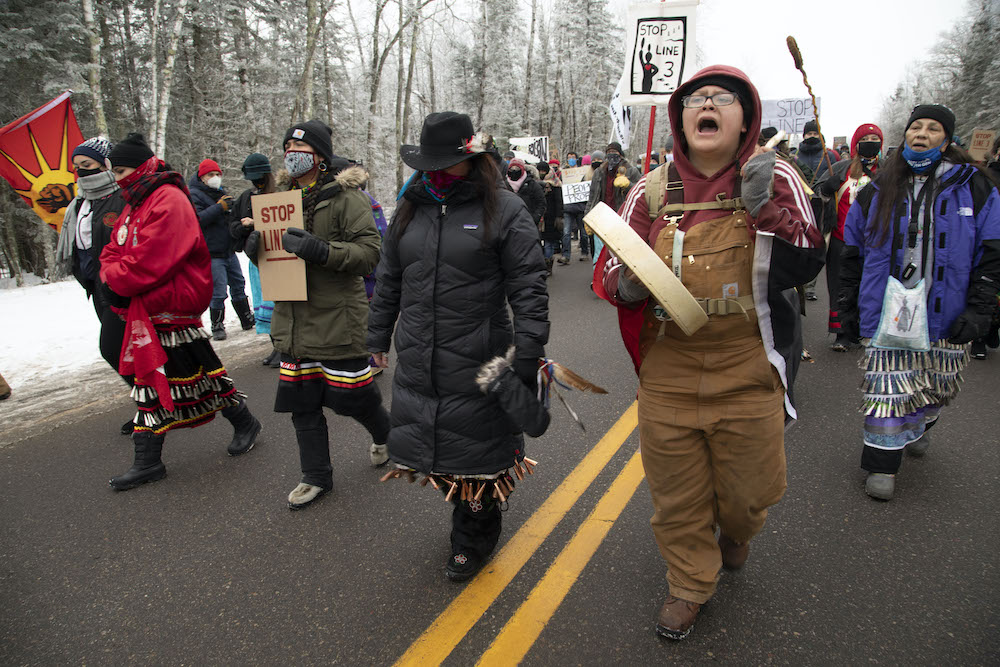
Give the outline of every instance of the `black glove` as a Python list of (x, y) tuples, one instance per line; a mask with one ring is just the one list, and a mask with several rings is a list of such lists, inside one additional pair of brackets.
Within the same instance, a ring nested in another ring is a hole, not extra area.
[(258, 246), (261, 234), (259, 231), (254, 230), (249, 233), (244, 243), (244, 251), (250, 260), (256, 264), (258, 251)]
[(968, 291), (965, 310), (959, 315), (950, 329), (948, 341), (953, 344), (965, 344), (984, 337), (989, 334), (996, 305), (997, 285), (994, 281), (985, 276), (981, 276), (971, 284)]
[(297, 255), (307, 261), (318, 264), (323, 265), (327, 262), (329, 255), (329, 244), (323, 241), (314, 235), (302, 229), (293, 227), (287, 229), (282, 236), (282, 242), (284, 249)]
[(516, 358), (513, 363), (513, 369), (516, 374), (526, 386), (533, 390), (537, 388), (537, 373), (539, 366), (537, 358)]
[(98, 288), (100, 292), (100, 298), (103, 303), (115, 308), (124, 309), (128, 309), (130, 302), (130, 298), (119, 295), (113, 291), (107, 283), (101, 282)]

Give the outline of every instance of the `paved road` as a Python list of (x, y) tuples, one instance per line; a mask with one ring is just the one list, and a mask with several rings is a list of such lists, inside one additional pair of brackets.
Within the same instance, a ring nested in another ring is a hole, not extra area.
[[(167, 479), (126, 493), (112, 493), (105, 481), (128, 466), (131, 442), (115, 433), (130, 413), (128, 404), (0, 449), (0, 664), (390, 664), (401, 658), (412, 663), (565, 665), (650, 664), (998, 664), (1000, 652), (1000, 493), (1000, 414), (997, 409), (997, 357), (971, 364), (964, 392), (936, 430), (935, 444), (924, 459), (905, 461), (892, 503), (867, 499), (860, 470), (857, 357), (827, 351), (825, 301), (810, 304), (805, 340), (816, 361), (803, 365), (797, 385), (801, 420), (787, 435), (789, 490), (756, 540), (744, 571), (724, 577), (688, 641), (669, 644), (653, 636), (654, 617), (666, 593), (665, 568), (650, 534), (648, 491), (632, 461), (638, 442), (629, 417), (637, 382), (618, 338), (614, 312), (590, 294), (586, 266), (575, 261), (551, 279), (552, 342), (548, 353), (609, 389), (610, 396), (569, 395), (588, 427), (581, 432), (558, 407), (548, 435), (528, 445), (539, 472), (517, 488), (505, 517), (504, 546), (481, 576), (464, 587), (445, 581), (449, 507), (432, 491), (398, 481), (382, 484), (368, 462), (366, 433), (355, 424), (331, 416), (336, 491), (304, 512), (288, 512), (284, 500), (298, 480), (296, 451), (289, 417), (270, 412), (276, 372), (253, 364), (234, 365), (231, 372), (266, 425), (259, 444), (249, 455), (231, 460), (224, 452), (229, 427), (223, 422), (169, 436), (165, 451)], [(388, 397), (390, 377), (377, 380)]]

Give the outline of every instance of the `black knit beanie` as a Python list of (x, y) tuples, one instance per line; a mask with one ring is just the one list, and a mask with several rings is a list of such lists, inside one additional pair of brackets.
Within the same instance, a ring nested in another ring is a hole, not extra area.
[(292, 139), (297, 139), (305, 142), (315, 149), (318, 154), (328, 163), (333, 160), (332, 137), (332, 129), (324, 123), (315, 119), (295, 124), (286, 131), (282, 146)]
[(941, 124), (945, 131), (946, 137), (950, 140), (953, 136), (956, 121), (954, 113), (947, 106), (936, 104), (923, 104), (914, 107), (907, 122), (906, 129), (916, 120), (921, 119), (931, 119), (935, 120)]
[(109, 159), (113, 167), (138, 167), (155, 155), (146, 142), (143, 135), (139, 133), (130, 133), (125, 139), (114, 145), (110, 153)]

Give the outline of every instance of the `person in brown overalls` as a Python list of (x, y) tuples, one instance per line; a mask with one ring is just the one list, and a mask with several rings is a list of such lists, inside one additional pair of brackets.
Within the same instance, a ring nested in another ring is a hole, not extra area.
[[(658, 616), (657, 633), (676, 640), (689, 634), (701, 605), (713, 596), (721, 566), (738, 570), (749, 555), (749, 540), (762, 529), (769, 507), (781, 498), (786, 487), (783, 435), (786, 418), (795, 419), (790, 390), (801, 348), (801, 327), (793, 287), (814, 278), (823, 265), (823, 238), (815, 225), (804, 186), (793, 168), (757, 143), (761, 114), (759, 95), (744, 73), (732, 67), (712, 66), (699, 72), (672, 95), (668, 107), (674, 135), (674, 161), (646, 175), (631, 192), (620, 214), (654, 248), (708, 313), (710, 321), (689, 338), (627, 269), (611, 256), (602, 268), (604, 289), (611, 300), (634, 315), (622, 314), (623, 338), (634, 343), (630, 351), (639, 371), (639, 429), (642, 458), (655, 509), (651, 522), (656, 540), (668, 567), (669, 595)], [(631, 321), (639, 331), (625, 331)]]

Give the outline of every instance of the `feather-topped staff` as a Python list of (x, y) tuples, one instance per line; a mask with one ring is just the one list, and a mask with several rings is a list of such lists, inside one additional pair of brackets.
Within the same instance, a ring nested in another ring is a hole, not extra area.
[(548, 409), (550, 402), (550, 393), (554, 393), (580, 428), (585, 432), (585, 426), (577, 414), (571, 407), (559, 391), (558, 386), (570, 390), (575, 387), (580, 390), (600, 394), (607, 394), (607, 391), (555, 361), (546, 358), (541, 360), (541, 364), (538, 372), (538, 401)]

